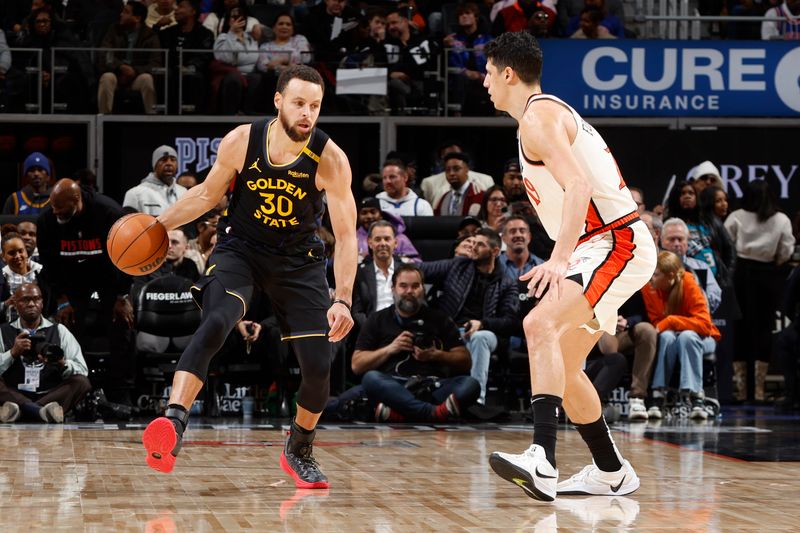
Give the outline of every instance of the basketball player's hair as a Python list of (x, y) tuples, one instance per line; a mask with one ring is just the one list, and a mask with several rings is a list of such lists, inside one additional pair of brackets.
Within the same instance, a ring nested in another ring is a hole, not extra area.
[(382, 168), (389, 166), (397, 166), (401, 171), (404, 175), (407, 174), (407, 170), (406, 165), (401, 159), (397, 158), (388, 159), (383, 163)]
[(488, 227), (484, 227), (479, 229), (475, 232), (474, 236), (482, 236), (486, 237), (490, 247), (495, 248), (501, 248), (501, 239), (499, 235), (496, 231)]
[(520, 32), (507, 32), (502, 34), (496, 39), (488, 43), (484, 49), (487, 60), (491, 60), (499, 73), (507, 67), (511, 68), (523, 83), (530, 85), (540, 83), (541, 77), (543, 57), (542, 51), (537, 41), (530, 33), (522, 31)]
[(669, 291), (665, 312), (665, 316), (674, 315), (679, 311), (683, 301), (684, 290), (683, 285), (683, 278), (685, 271), (681, 258), (672, 252), (668, 251), (661, 251), (658, 256), (656, 268), (663, 274), (670, 276), (674, 275), (674, 280)]
[(324, 82), (318, 71), (311, 67), (304, 65), (293, 65), (284, 69), (279, 76), (276, 87), (276, 91), (282, 94), (289, 83), (292, 79), (298, 79), (319, 85), (324, 91), (325, 87)]
[(392, 276), (392, 287), (396, 286), (397, 280), (402, 273), (407, 272), (415, 272), (419, 275), (421, 283), (424, 285), (425, 281), (424, 279), (424, 275), (420, 268), (413, 264), (409, 263), (403, 263), (396, 267)]
[(387, 227), (391, 229), (394, 237), (396, 237), (396, 229), (393, 224), (386, 220), (377, 220), (371, 224), (368, 230), (368, 237), (371, 238), (374, 230), (381, 227)]

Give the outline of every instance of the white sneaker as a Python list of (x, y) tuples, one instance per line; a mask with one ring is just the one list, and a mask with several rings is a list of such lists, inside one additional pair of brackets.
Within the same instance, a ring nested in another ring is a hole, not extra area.
[(599, 527), (604, 529), (613, 523), (616, 528), (627, 528), (634, 523), (639, 513), (639, 505), (637, 501), (626, 497), (591, 496), (587, 498), (558, 498), (555, 503), (556, 508), (560, 510), (566, 510), (594, 529)]
[(648, 419), (652, 419), (661, 420), (663, 417), (661, 409), (658, 406), (654, 405), (647, 410), (647, 415)]
[(624, 460), (621, 469), (615, 472), (605, 472), (601, 470), (593, 463), (568, 479), (558, 484), (557, 491), (560, 495), (574, 494), (605, 496), (621, 496), (629, 494), (638, 489), (640, 485), (640, 481), (634, 470), (628, 461)]
[(49, 423), (63, 423), (64, 417), (62, 406), (56, 402), (50, 402), (39, 409), (39, 414), (42, 420)]
[(628, 421), (643, 421), (648, 419), (648, 412), (643, 399), (639, 398), (629, 398), (628, 417)]
[(18, 403), (8, 401), (3, 403), (0, 407), (0, 422), (5, 423), (11, 423), (17, 420), (20, 416), (21, 413)]
[(707, 420), (708, 416), (708, 412), (706, 411), (705, 407), (696, 405), (692, 407), (692, 410), (689, 416), (691, 419), (696, 420), (702, 421)]
[(489, 459), (489, 463), (493, 470), (502, 478), (517, 485), (524, 490), (526, 495), (532, 498), (544, 501), (554, 501), (556, 494), (558, 471), (547, 460), (544, 448), (534, 444), (521, 454), (516, 455), (500, 452), (493, 452)]

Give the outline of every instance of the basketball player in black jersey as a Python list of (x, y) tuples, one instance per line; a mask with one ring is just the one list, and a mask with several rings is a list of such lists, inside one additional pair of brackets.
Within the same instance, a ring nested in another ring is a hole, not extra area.
[[(164, 472), (172, 471), (188, 419), (188, 410), (203, 385), (211, 360), (236, 324), (244, 316), (254, 289), (268, 293), (282, 329), (282, 339), (291, 341), (303, 375), (297, 399), (297, 410), (279, 463), (300, 488), (328, 488), (328, 482), (311, 453), (315, 427), (328, 398), (331, 343), (343, 340), (353, 325), (350, 310), (352, 287), (357, 265), (356, 208), (351, 191), (351, 170), (346, 155), (324, 132), (315, 127), (323, 96), (323, 80), (316, 70), (300, 65), (286, 68), (279, 77), (274, 101), (278, 116), (235, 128), (222, 139), (215, 163), (205, 181), (188, 192), (157, 219), (169, 230), (181, 227), (215, 206), (235, 179), (226, 230), (221, 231), (204, 275), (191, 292), (203, 309), (202, 323), (178, 362), (166, 414), (150, 423), (143, 434), (149, 467)], [(332, 303), (325, 275), (324, 247), (316, 233), (323, 213), (323, 190), (325, 194), (336, 241), (335, 262), (336, 293)]]

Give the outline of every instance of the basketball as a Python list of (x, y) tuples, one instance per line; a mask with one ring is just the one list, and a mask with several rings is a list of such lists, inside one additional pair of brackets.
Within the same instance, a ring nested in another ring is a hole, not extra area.
[(152, 216), (144, 213), (133, 213), (120, 218), (112, 227), (107, 238), (107, 247), (109, 256), (114, 265), (127, 274), (135, 276), (146, 275), (158, 269), (162, 264), (166, 256), (169, 240), (165, 227)]

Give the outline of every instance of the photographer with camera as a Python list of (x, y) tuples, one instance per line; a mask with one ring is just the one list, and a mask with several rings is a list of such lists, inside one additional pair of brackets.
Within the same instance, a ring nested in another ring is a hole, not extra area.
[(360, 333), (352, 359), (352, 371), (358, 375), (363, 374), (362, 386), (370, 402), (377, 404), (375, 416), (378, 421), (442, 421), (459, 416), (461, 412), (474, 404), (480, 392), (478, 382), (466, 374), (470, 367), (470, 357), (461, 340), (455, 324), (448, 316), (425, 305), (424, 277), (420, 269), (412, 264), (396, 265), (392, 280), (394, 305), (370, 315)]
[(420, 266), (428, 281), (441, 288), (436, 307), (448, 316), (455, 318), (455, 322), (464, 329), (464, 338), (471, 357), (471, 376), (477, 380), (481, 387), (480, 403), (484, 403), (491, 353), (498, 348), (498, 340), (510, 336), (518, 319), (519, 291), (517, 283), (504, 275), (504, 270), (498, 258), (500, 251), (500, 236), (491, 228), (480, 228), (475, 235), (471, 258), (458, 257), (434, 262), (424, 262)]
[(66, 327), (60, 324), (54, 324), (42, 316), (43, 300), (41, 291), (36, 284), (24, 284), (14, 293), (14, 303), (20, 317), (14, 322), (0, 326), (3, 350), (0, 357), (0, 422), (11, 423), (23, 415), (28, 419), (53, 423), (62, 423), (67, 412), (92, 389), (87, 377), (88, 371), (79, 344)]

